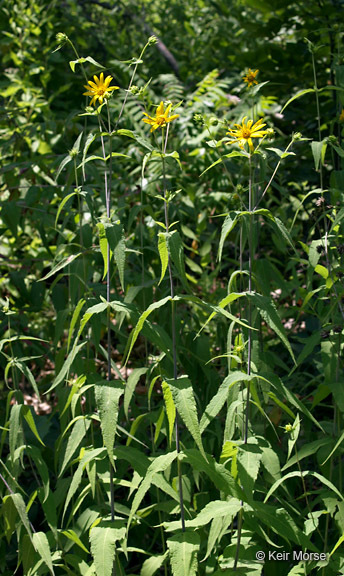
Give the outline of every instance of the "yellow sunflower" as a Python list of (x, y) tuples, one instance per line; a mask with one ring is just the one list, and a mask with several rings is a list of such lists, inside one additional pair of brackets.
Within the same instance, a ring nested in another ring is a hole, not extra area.
[(179, 117), (179, 114), (177, 114), (170, 116), (169, 115), (172, 106), (171, 102), (164, 111), (164, 105), (163, 101), (161, 101), (156, 111), (156, 116), (154, 117), (150, 116), (146, 113), (143, 114), (148, 117), (143, 119), (144, 122), (151, 125), (152, 127), (150, 131), (151, 133), (155, 130), (160, 127), (164, 127), (166, 124)]
[(268, 134), (268, 130), (262, 130), (262, 128), (267, 125), (263, 123), (263, 119), (259, 119), (254, 125), (253, 120), (249, 120), (245, 123), (247, 116), (245, 116), (242, 121), (242, 124), (235, 124), (236, 129), (231, 129), (226, 133), (233, 139), (227, 142), (232, 144), (237, 142), (241, 149), (245, 149), (245, 144), (248, 143), (251, 153), (254, 149), (252, 138), (261, 138), (267, 134)]
[(247, 87), (250, 87), (254, 85), (254, 84), (258, 84), (258, 80), (257, 82), (256, 77), (258, 75), (259, 71), (258, 69), (254, 71), (249, 68), (249, 70), (247, 74), (243, 77), (244, 82), (248, 83), (247, 84)]
[(104, 79), (104, 75), (102, 71), (99, 78), (95, 74), (93, 77), (94, 81), (88, 81), (88, 85), (83, 85), (88, 91), (83, 94), (84, 95), (92, 97), (90, 105), (96, 105), (96, 101), (99, 100), (99, 103), (102, 104), (104, 99), (108, 98), (112, 91), (120, 88), (117, 86), (108, 86), (113, 79), (113, 77), (109, 75)]

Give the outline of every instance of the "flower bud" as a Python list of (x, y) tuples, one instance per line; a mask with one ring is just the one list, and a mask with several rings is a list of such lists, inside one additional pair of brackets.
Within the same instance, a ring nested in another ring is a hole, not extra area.
[(294, 133), (292, 137), (293, 139), (293, 141), (298, 141), (302, 139), (302, 134), (299, 132), (295, 132), (297, 133)]
[(61, 45), (65, 44), (68, 40), (68, 36), (65, 33), (59, 32), (56, 35), (56, 41)]
[(157, 37), (154, 35), (153, 35), (149, 37), (148, 41), (148, 45), (153, 45), (157, 43), (158, 41)]
[(72, 148), (69, 152), (69, 156), (72, 158), (76, 158), (78, 155), (78, 150), (76, 148)]
[(196, 113), (195, 115), (194, 113), (193, 119), (194, 123), (199, 126), (203, 126), (205, 123), (205, 121), (203, 115), (201, 114)]

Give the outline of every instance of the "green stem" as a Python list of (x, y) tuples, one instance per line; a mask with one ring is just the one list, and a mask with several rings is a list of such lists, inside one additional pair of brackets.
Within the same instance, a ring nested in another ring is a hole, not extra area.
[[(175, 302), (173, 301), (174, 295), (174, 286), (172, 269), (170, 257), (168, 253), (168, 265), (170, 285), (171, 305), (172, 342), (173, 364), (173, 376), (176, 381), (178, 375), (177, 364), (176, 333), (175, 320)], [(163, 147), (162, 159), (163, 169), (164, 208), (166, 234), (170, 233), (169, 232), (168, 203), (167, 197), (166, 180), (165, 157), (167, 146), (169, 128), (169, 124), (167, 124), (166, 137), (162, 139)], [(178, 457), (178, 481), (181, 517), (181, 521), (182, 531), (185, 532), (184, 502), (183, 497), (182, 476), (181, 463)], [(176, 449), (179, 456), (180, 453), (180, 440), (178, 420), (178, 413), (176, 410), (175, 427)]]

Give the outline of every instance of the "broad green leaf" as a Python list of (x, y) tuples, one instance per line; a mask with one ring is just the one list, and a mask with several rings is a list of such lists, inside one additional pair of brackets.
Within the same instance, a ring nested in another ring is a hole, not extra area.
[(74, 425), (71, 433), (68, 433), (68, 439), (66, 447), (63, 455), (63, 459), (61, 464), (61, 468), (58, 476), (61, 477), (70, 462), (76, 451), (79, 447), (82, 441), (85, 437), (88, 429), (91, 423), (90, 418), (81, 417), (76, 421)]
[(27, 360), (27, 358), (23, 359), (18, 359), (16, 363), (16, 366), (21, 373), (25, 376), (27, 380), (31, 385), (38, 398), (40, 399), (40, 396), (38, 388), (34, 377), (32, 373), (24, 361), (19, 361), (22, 360)]
[(185, 272), (184, 253), (181, 239), (178, 231), (174, 229), (174, 231), (167, 234), (166, 235), (167, 246), (171, 261), (176, 268), (180, 278), (182, 284), (186, 292), (190, 292)]
[(34, 418), (33, 413), (33, 408), (27, 405), (22, 405), (22, 413), (33, 434), (41, 444), (43, 446), (45, 446), (39, 435)]
[(247, 295), (248, 297), (257, 308), (262, 318), (268, 325), (279, 337), (289, 352), (295, 364), (296, 362), (293, 352), (287, 337), (285, 329), (278, 314), (276, 307), (273, 301), (269, 298), (261, 295), (257, 293), (251, 293)]
[(96, 572), (96, 576), (112, 576), (113, 572), (113, 566), (115, 559), (115, 553), (116, 542), (125, 538), (126, 530), (124, 522), (120, 520), (116, 520), (112, 522), (108, 521), (103, 521), (99, 524), (91, 529), (90, 536), (91, 552), (94, 560)]
[(161, 455), (155, 458), (148, 468), (146, 474), (141, 483), (133, 500), (131, 509), (127, 524), (127, 529), (128, 531), (132, 520), (142, 501), (145, 495), (149, 489), (154, 477), (159, 473), (167, 469), (177, 457), (177, 450), (169, 453)]
[(138, 321), (134, 330), (131, 335), (129, 348), (126, 359), (125, 364), (126, 365), (129, 359), (130, 355), (135, 343), (138, 336), (142, 329), (144, 322), (153, 311), (165, 305), (172, 297), (168, 296), (150, 305), (145, 312), (142, 313)]
[(87, 548), (84, 545), (73, 529), (69, 529), (67, 530), (63, 530), (60, 532), (70, 540), (77, 544), (80, 548), (88, 554), (89, 554), (89, 552)]
[(122, 383), (118, 381), (106, 382), (108, 381), (100, 381), (94, 384), (96, 403), (100, 417), (103, 439), (111, 464), (115, 468), (113, 453), (115, 436), (119, 410), (119, 402), (120, 398), (124, 393), (124, 387)]
[(294, 520), (285, 508), (277, 508), (261, 502), (255, 501), (251, 504), (254, 511), (255, 523), (259, 517), (259, 522), (265, 524), (268, 528), (273, 530), (277, 534), (288, 542), (293, 542), (300, 546), (303, 550), (318, 551), (314, 544), (311, 542), (310, 538), (301, 531)]
[(299, 413), (297, 413), (293, 423), (292, 428), (288, 433), (288, 450), (287, 461), (290, 457), (293, 449), (296, 443), (299, 436), (300, 430), (300, 420)]
[(32, 539), (32, 527), (29, 521), (28, 516), (26, 510), (26, 506), (22, 496), (20, 495), (22, 494), (14, 493), (7, 497), (11, 498), (15, 506), (22, 523), (24, 526), (30, 538)]
[(125, 257), (126, 250), (125, 241), (123, 230), (123, 227), (119, 220), (118, 221), (110, 223), (105, 224), (105, 228), (106, 236), (109, 242), (110, 248), (114, 255), (115, 260), (118, 270), (122, 289), (124, 290), (124, 279)]
[(163, 380), (162, 387), (164, 400), (166, 408), (166, 412), (168, 420), (169, 428), (169, 444), (171, 447), (172, 437), (176, 416), (176, 408), (174, 402), (172, 393), (170, 388), (168, 384)]
[(125, 415), (128, 421), (129, 418), (128, 411), (131, 399), (134, 393), (136, 387), (141, 377), (148, 372), (148, 368), (135, 368), (130, 374), (125, 387), (124, 394), (124, 399), (123, 406)]
[(87, 463), (94, 459), (102, 457), (103, 458), (105, 454), (105, 448), (97, 448), (97, 449), (85, 451), (85, 454), (82, 459), (79, 463), (78, 467), (73, 476), (69, 488), (65, 501), (63, 516), (64, 517), (69, 504), (72, 498), (76, 492), (78, 488), (82, 478), (83, 473)]
[(165, 275), (168, 264), (168, 251), (166, 237), (166, 233), (159, 233), (158, 236), (158, 248), (161, 264), (161, 274), (159, 282), (159, 284), (161, 283)]
[(234, 480), (229, 470), (227, 470), (225, 466), (216, 462), (213, 457), (207, 454), (207, 461), (200, 458), (198, 450), (192, 449), (186, 449), (184, 452), (186, 457), (185, 461), (189, 463), (193, 469), (206, 474), (217, 488), (219, 490), (223, 491), (226, 495), (230, 495), (241, 500), (246, 501), (245, 495), (243, 491), (240, 487)]
[(172, 571), (173, 576), (196, 576), (198, 564), (197, 559), (197, 555), (200, 545), (200, 536), (194, 532), (184, 532), (179, 534), (176, 534), (167, 540), (167, 544)]
[(71, 366), (80, 350), (85, 346), (86, 342), (85, 341), (78, 345), (74, 345), (72, 349), (64, 363), (59, 373), (55, 379), (53, 383), (47, 391), (46, 393), (50, 392), (58, 386), (65, 378), (69, 372)]
[(327, 140), (325, 139), (321, 141), (315, 141), (311, 142), (311, 147), (313, 155), (315, 167), (315, 170), (318, 171), (321, 165), (325, 164), (324, 163), (325, 156), (327, 147)]
[(260, 466), (261, 456), (262, 456), (261, 451), (258, 445), (254, 443), (250, 443), (251, 439), (249, 438), (249, 443), (238, 446), (238, 451), (236, 459), (237, 466), (240, 483), (248, 499), (249, 500), (253, 499), (253, 490), (255, 482), (257, 478)]
[(319, 264), (315, 266), (315, 272), (322, 276), (326, 281), (327, 277), (328, 279), (329, 273), (327, 268)]
[(99, 237), (99, 245), (103, 260), (103, 274), (102, 279), (104, 280), (107, 274), (112, 256), (112, 252), (109, 248), (108, 240), (106, 234), (104, 225), (102, 222), (98, 222), (97, 225)]
[(10, 419), (9, 426), (9, 442), (10, 454), (12, 463), (14, 463), (14, 453), (17, 446), (17, 442), (20, 437), (19, 433), (22, 432), (21, 423), (21, 410), (23, 405), (14, 404), (11, 409)]
[(156, 556), (152, 556), (144, 561), (144, 562), (141, 569), (140, 576), (153, 576), (160, 568), (163, 564), (166, 559), (167, 555), (167, 551), (165, 554)]
[(231, 213), (227, 215), (224, 221), (222, 226), (220, 240), (218, 250), (218, 258), (219, 262), (221, 262), (222, 256), (223, 246), (226, 239), (228, 235), (234, 228), (238, 220), (238, 214), (235, 212), (231, 212)]
[(33, 545), (36, 550), (42, 559), (49, 569), (50, 574), (54, 575), (54, 571), (52, 561), (52, 555), (47, 537), (45, 533), (41, 532), (34, 532), (32, 539)]
[(82, 299), (80, 299), (73, 313), (73, 314), (70, 325), (68, 334), (67, 347), (67, 352), (69, 351), (71, 340), (76, 323), (79, 317), (81, 311), (83, 307), (86, 302), (86, 300)]
[(185, 376), (182, 376), (177, 379), (172, 379), (165, 378), (165, 380), (171, 390), (173, 399), (177, 412), (181, 417), (185, 425), (195, 441), (202, 455), (206, 460), (206, 455), (202, 443), (199, 423), (198, 420), (196, 403), (191, 382), (189, 378)]
[(222, 383), (219, 388), (217, 392), (210, 401), (205, 410), (201, 418), (200, 423), (200, 431), (202, 434), (209, 424), (218, 414), (224, 405), (227, 400), (228, 396), (228, 392), (231, 387), (237, 383), (242, 381), (248, 382), (257, 376), (255, 374), (251, 375), (246, 375), (248, 374), (238, 371), (236, 371), (229, 374)]
[[(190, 520), (186, 520), (185, 524), (186, 528), (198, 528), (207, 524), (216, 518), (227, 516), (234, 518), (241, 508), (241, 503), (237, 498), (233, 498), (229, 501), (219, 500), (213, 501), (208, 503), (194, 519)], [(172, 531), (177, 529), (180, 525), (180, 521), (175, 521), (171, 522), (165, 522), (164, 525), (166, 531)]]

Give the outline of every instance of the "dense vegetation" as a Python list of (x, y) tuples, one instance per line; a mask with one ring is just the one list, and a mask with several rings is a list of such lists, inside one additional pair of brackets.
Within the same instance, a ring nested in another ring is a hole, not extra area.
[(0, 575), (147, 576), (309, 575), (344, 576), (343, 428), (344, 208), (343, 129), (344, 123), (343, 0), (313, 0), (287, 3), (281, 0), (99, 1), (16, 0), (1, 5), (0, 150), (1, 381), (0, 512)]

